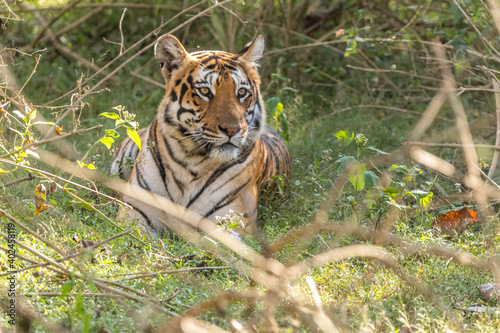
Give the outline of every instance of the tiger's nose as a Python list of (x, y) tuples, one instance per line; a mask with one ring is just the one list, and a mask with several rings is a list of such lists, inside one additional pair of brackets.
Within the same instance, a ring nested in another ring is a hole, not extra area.
[(219, 125), (219, 130), (224, 133), (230, 138), (237, 134), (241, 129), (242, 128), (237, 125), (235, 126), (225, 125)]

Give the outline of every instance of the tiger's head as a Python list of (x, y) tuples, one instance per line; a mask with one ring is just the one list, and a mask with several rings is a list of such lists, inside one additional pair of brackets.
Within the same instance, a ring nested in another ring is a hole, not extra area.
[(237, 54), (220, 51), (205, 51), (188, 53), (178, 39), (171, 35), (163, 35), (158, 40), (155, 47), (155, 57), (160, 63), (162, 74), (166, 81), (166, 94), (158, 110), (171, 131), (177, 131), (179, 143), (188, 154), (204, 154), (211, 158), (222, 160), (229, 160), (237, 158), (256, 142), (265, 121), (265, 111), (259, 89), (260, 79), (257, 69), (257, 62), (261, 58), (264, 47), (264, 40), (261, 35), (256, 38)]

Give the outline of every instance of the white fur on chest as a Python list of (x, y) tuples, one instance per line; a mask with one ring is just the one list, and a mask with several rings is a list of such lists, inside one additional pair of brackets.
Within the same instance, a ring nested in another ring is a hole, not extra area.
[[(156, 143), (162, 156), (160, 166), (157, 158), (153, 156), (151, 150), (141, 151), (136, 168), (148, 185), (151, 192), (165, 197), (203, 216), (209, 217), (214, 209), (231, 199), (231, 194), (244, 185), (250, 180), (250, 176), (244, 177), (239, 177), (253, 160), (252, 156), (248, 156), (242, 163), (234, 163), (234, 161), (216, 161), (199, 156), (188, 157), (183, 155), (182, 148), (174, 139), (168, 137), (165, 142)], [(140, 181), (132, 180), (132, 183), (142, 186)], [(225, 208), (231, 208), (229, 203)], [(167, 150), (166, 144), (170, 144)]]

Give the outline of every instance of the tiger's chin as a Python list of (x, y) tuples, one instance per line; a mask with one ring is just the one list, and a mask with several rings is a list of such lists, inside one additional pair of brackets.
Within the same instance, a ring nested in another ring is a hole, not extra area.
[(229, 161), (234, 159), (238, 159), (240, 151), (240, 147), (238, 147), (228, 142), (221, 145), (213, 147), (210, 153), (210, 157), (213, 159), (220, 161)]

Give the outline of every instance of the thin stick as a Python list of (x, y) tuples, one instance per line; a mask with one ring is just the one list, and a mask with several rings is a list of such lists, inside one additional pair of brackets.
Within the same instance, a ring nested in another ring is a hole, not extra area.
[[(495, 147), (499, 147), (500, 145), (500, 86), (496, 78), (492, 78), (491, 80), (493, 85), (493, 88), (499, 92), (495, 92), (496, 113), (497, 123), (497, 129), (496, 134)], [(488, 178), (492, 178), (493, 175), (497, 166), (499, 155), (499, 150), (495, 149), (492, 160), (490, 169), (488, 173)]]
[[(156, 45), (156, 40), (143, 48), (121, 64), (115, 69), (110, 73), (104, 77), (101, 81), (97, 82), (87, 93), (79, 97), (79, 98), (75, 104), (77, 105), (87, 96), (93, 91), (107, 80), (112, 77), (120, 70), (137, 57), (143, 53)], [(173, 29), (168, 32), (173, 33), (188, 24), (211, 11), (215, 8), (232, 1), (233, 0), (226, 0), (224, 1), (215, 3), (215, 4), (203, 11), (187, 20)], [(56, 124), (60, 123), (69, 113), (73, 111), (73, 108), (70, 108), (57, 119)], [(103, 70), (121, 56), (119, 55), (100, 70)], [(180, 13), (173, 18), (160, 26), (160, 27), (154, 31), (158, 30), (176, 17), (182, 13)], [(123, 52), (122, 55), (140, 43), (138, 42), (131, 47)], [(152, 32), (145, 37), (141, 41), (153, 34)], [(82, 85), (89, 81), (92, 77), (85, 81)]]
[(38, 41), (49, 29), (53, 24), (69, 10), (75, 6), (80, 2), (83, 0), (73, 0), (73, 1), (69, 3), (64, 7), (56, 14), (42, 27), (34, 38), (26, 48), (31, 48), (35, 46)]
[(6, 187), (14, 185), (22, 182), (27, 181), (34, 179), (35, 179), (35, 176), (32, 175), (34, 174), (30, 172), (27, 177), (25, 177), (18, 179), (12, 181), (5, 184), (4, 183), (4, 187)]
[(124, 43), (124, 39), (123, 30), (122, 26), (126, 11), (127, 11), (127, 8), (124, 8), (122, 15), (119, 22), (119, 29), (121, 38), (120, 47), (120, 55), (122, 54), (125, 48)]
[[(65, 274), (69, 276), (73, 275), (77, 278), (81, 279), (85, 281), (87, 280), (86, 272), (73, 262), (78, 269), (85, 274), (76, 273), (72, 272), (68, 269), (49, 257), (48, 257), (34, 249), (30, 247), (16, 239), (13, 239), (16, 245), (30, 252), (45, 261), (49, 264), (56, 267)], [(93, 284), (101, 289), (110, 291), (116, 294), (120, 295), (147, 305), (148, 304), (161, 311), (170, 315), (175, 316), (179, 315), (175, 313), (166, 309), (153, 300), (150, 299), (148, 300), (143, 299), (117, 289), (110, 287), (106, 285), (99, 279), (93, 279)], [(8, 235), (0, 231), (0, 237), (9, 240)], [(49, 269), (53, 267), (48, 266)]]
[[(65, 296), (70, 296), (74, 297), (78, 296), (87, 297), (98, 297), (117, 298), (124, 298), (124, 296), (122, 295), (113, 294), (99, 293), (66, 293)], [(40, 296), (43, 297), (60, 297), (64, 295), (60, 292), (40, 292), (36, 293), (28, 293), (23, 296), (30, 297)]]
[(23, 85), (19, 90), (16, 95), (16, 96), (18, 99), (21, 95), (22, 90), (23, 90), (26, 85), (30, 80), (36, 71), (37, 68), (41, 57), (41, 54), (40, 54), (36, 57), (35, 64), (35, 65), (30, 74), (30, 75)]
[[(388, 110), (401, 112), (415, 114), (422, 116), (423, 114), (422, 112), (414, 111), (411, 110), (394, 107), (381, 105), (354, 105), (356, 106), (349, 107), (339, 110), (330, 113), (331, 116), (347, 111), (360, 108), (373, 108), (386, 109)], [(435, 117), (438, 119), (449, 122), (453, 122), (454, 121), (446, 118)]]
[[(55, 260), (57, 262), (62, 262), (82, 255), (88, 253), (94, 249), (103, 245), (115, 239), (123, 236), (126, 235), (132, 231), (128, 230), (108, 238), (98, 243), (88, 247), (81, 251), (71, 255), (66, 256), (62, 258)], [(20, 269), (13, 271), (9, 271), (8, 273), (0, 274), (0, 277), (10, 274), (19, 273), (28, 270), (40, 267), (45, 267), (49, 265), (47, 264), (36, 264), (31, 266), (30, 266)]]
[(445, 87), (441, 87), (436, 95), (434, 96), (419, 120), (412, 131), (410, 132), (409, 137), (410, 141), (416, 140), (420, 140), (423, 135), (428, 129), (435, 119), (444, 119), (437, 116), (447, 99), (447, 94), (444, 88)]
[(120, 281), (125, 281), (129, 280), (145, 278), (158, 275), (167, 275), (180, 273), (193, 271), (208, 270), (216, 270), (231, 269), (234, 267), (228, 266), (220, 266), (218, 267), (197, 267), (187, 268), (172, 270), (166, 270), (157, 272), (141, 274), (134, 276), (126, 278), (121, 279)]
[[(90, 82), (97, 74), (111, 66), (115, 62), (131, 50), (137, 47), (147, 40), (156, 33), (162, 28), (180, 16), (198, 6), (207, 1), (204, 0), (184, 10), (177, 14), (169, 20), (162, 24), (156, 29), (152, 31), (126, 50), (120, 55), (119, 55), (113, 59), (100, 69), (101, 70), (91, 76), (82, 83), (81, 86), (84, 86)], [(71, 95), (79, 89), (77, 87), (67, 92), (61, 96), (49, 102), (44, 105), (45, 106), (52, 104), (61, 99)], [(83, 97), (80, 98), (83, 99)]]
[[(55, 32), (54, 33), (54, 37), (57, 38), (70, 31), (74, 29), (89, 19), (93, 17), (104, 9), (104, 7), (98, 7), (93, 9), (83, 16), (77, 20), (61, 29)], [(47, 37), (43, 37), (40, 41), (44, 41)]]
[(15, 162), (3, 159), (0, 159), (0, 163), (3, 163), (25, 169), (45, 176), (51, 178), (59, 180), (80, 188), (91, 192), (106, 198), (114, 201), (129, 208), (132, 207), (125, 202), (118, 199), (95, 190), (86, 186), (79, 184), (56, 175), (39, 169), (16, 163)]
[(67, 138), (68, 137), (74, 136), (99, 128), (103, 126), (104, 125), (100, 124), (90, 128), (77, 130), (64, 134), (60, 136), (56, 136), (51, 138), (33, 142), (11, 153), (0, 155), (0, 159), (6, 158), (13, 155), (17, 154), (20, 152), (33, 147), (43, 145), (52, 142)]
[(482, 32), (478, 29), (474, 23), (474, 21), (470, 19), (468, 15), (456, 0), (453, 0), (455, 4), (462, 13), (467, 20), (467, 21), (473, 28), (476, 32), (481, 41), (485, 47), (490, 49), (492, 51), (498, 56), (500, 56), (500, 54), (496, 49), (491, 42), (485, 39)]
[[(103, 213), (92, 204), (86, 201), (70, 191), (64, 187), (57, 185), (59, 187), (66, 193), (77, 200), (86, 205), (90, 206), (93, 210), (110, 223), (122, 231), (124, 231), (124, 228), (116, 222), (111, 219)], [(144, 245), (146, 245), (146, 243), (134, 235), (132, 234), (129, 236), (133, 238)]]
[(395, 73), (404, 75), (408, 76), (409, 75), (413, 77), (420, 78), (432, 81), (443, 82), (443, 81), (444, 80), (431, 77), (415, 74), (405, 71), (391, 69), (387, 69), (369, 68), (347, 65), (348, 68), (350, 68), (358, 70), (370, 72), (385, 73)]
[(161, 88), (165, 88), (165, 84), (163, 84), (159, 82), (148, 77), (142, 75), (135, 72), (130, 72), (132, 76), (134, 76), (141, 79), (145, 81)]
[[(384, 38), (379, 39), (373, 38), (357, 38), (356, 40), (359, 44), (359, 42), (394, 43), (414, 43), (418, 44), (434, 46), (439, 45), (447, 49), (453, 50), (455, 48), (451, 45), (444, 45), (440, 43), (421, 40), (400, 39)], [(297, 45), (271, 51), (264, 53), (265, 56), (288, 51), (319, 46), (325, 46), (333, 44), (338, 44), (347, 43), (349, 40), (337, 39), (339, 40), (334, 40)], [(493, 60), (500, 63), (500, 57), (492, 56), (488, 56), (484, 55), (479, 52), (469, 48), (466, 48), (466, 52), (479, 58), (484, 59)]]
[[(116, 3), (106, 2), (98, 3), (85, 3), (76, 5), (75, 8), (107, 8), (112, 7), (117, 8), (121, 8), (125, 7), (132, 8), (153, 9), (168, 10), (178, 12), (184, 9), (178, 6), (157, 4), (139, 3)], [(45, 11), (58, 10), (64, 8), (64, 6), (49, 6), (51, 7), (33, 8), (21, 8), (17, 9), (21, 12), (36, 12)], [(0, 13), (4, 13), (8, 12), (8, 10), (0, 10)]]
[[(39, 264), (39, 262), (23, 256), (17, 253), (14, 253), (14, 256), (19, 259), (23, 261), (26, 261), (30, 263), (35, 265)], [(5, 248), (0, 246), (0, 250), (5, 251), (3, 252), (9, 253), (9, 249)], [(1, 275), (4, 276), (8, 274), (9, 273), (6, 273), (4, 274)]]
[(65, 256), (66, 254), (51, 242), (49, 241), (45, 238), (27, 227), (22, 223), (6, 212), (2, 209), (0, 209), (0, 217), (5, 217), (16, 225), (23, 230), (28, 233), (37, 238), (54, 250), (60, 254), (60, 255)]
[[(446, 58), (445, 49), (442, 47), (437, 46), (433, 48), (437, 58), (443, 60), (439, 65), (442, 76), (445, 81), (443, 86), (444, 90), (448, 95), (448, 99), (455, 114), (456, 124), (460, 140), (463, 145), (464, 156), (466, 161), (468, 173), (467, 177), (464, 180), (471, 189), (478, 189), (483, 183), (480, 177), (480, 173), (475, 167), (478, 163), (478, 157), (475, 149), (472, 135), (470, 129), (465, 110), (458, 96), (454, 93), (456, 90), (456, 83), (449, 64), (445, 63)], [(473, 194), (480, 210), (480, 214), (484, 216), (490, 216), (487, 205), (488, 199), (486, 194), (482, 191), (476, 190)]]
[(414, 142), (411, 141), (407, 142), (403, 142), (404, 145), (412, 145), (419, 146), (434, 147), (455, 148), (473, 147), (478, 148), (485, 148), (497, 150), (500, 150), (500, 146), (489, 145), (485, 144), (470, 144), (448, 143), (443, 143), (421, 142)]
[[(99, 72), (101, 68), (67, 48), (60, 44), (50, 28), (47, 28), (46, 33), (51, 42), (56, 50), (57, 50), (61, 53), (66, 56), (74, 59), (81, 62), (86, 66), (97, 72)], [(47, 24), (45, 20), (42, 15), (38, 12), (34, 12), (33, 16), (34, 15), (41, 24), (45, 25)], [(23, 7), (29, 7), (22, 2), (17, 3)]]

